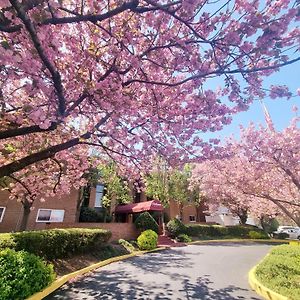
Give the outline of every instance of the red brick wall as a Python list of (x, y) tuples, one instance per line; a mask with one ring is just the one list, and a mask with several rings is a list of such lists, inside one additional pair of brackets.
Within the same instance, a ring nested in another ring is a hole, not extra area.
[[(37, 223), (36, 219), (39, 208), (52, 209), (62, 209), (65, 211), (64, 216), (64, 222), (70, 223), (71, 222), (75, 222), (76, 214), (76, 208), (78, 196), (78, 190), (72, 190), (71, 193), (61, 197), (46, 199), (45, 203), (37, 200), (34, 202), (32, 210), (29, 217), (27, 229), (32, 230), (43, 229), (46, 227), (46, 223)], [(19, 203), (15, 200), (10, 200), (8, 192), (0, 190), (0, 206), (6, 208), (2, 222), (0, 222), (0, 232), (18, 231), (21, 220), (23, 211), (21, 203)], [(58, 226), (63, 223), (54, 223)]]
[(98, 228), (110, 230), (112, 233), (111, 241), (116, 241), (120, 239), (132, 240), (136, 239), (138, 235), (138, 231), (136, 229), (134, 224), (130, 223), (78, 223), (73, 222), (75, 223), (60, 223), (59, 225), (54, 223), (46, 225), (46, 229), (55, 228)]
[[(187, 224), (191, 223), (192, 224), (195, 222), (190, 222), (189, 217), (191, 215), (195, 216), (196, 219), (197, 215), (197, 210), (194, 204), (186, 204), (183, 209), (183, 223)], [(179, 215), (180, 213), (178, 202), (170, 200), (169, 207), (165, 209), (165, 212), (169, 215), (170, 219), (172, 219)]]

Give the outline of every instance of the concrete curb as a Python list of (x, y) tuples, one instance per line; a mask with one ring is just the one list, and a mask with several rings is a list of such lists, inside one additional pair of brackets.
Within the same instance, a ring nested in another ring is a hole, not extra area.
[[(257, 280), (255, 273), (256, 273), (256, 269), (259, 264), (258, 264), (251, 269), (248, 274), (248, 281), (251, 287), (254, 291), (265, 299), (270, 300), (289, 300), (289, 298), (285, 296), (279, 294), (266, 287)], [(268, 256), (267, 254), (266, 258)]]
[(251, 242), (272, 243), (289, 243), (289, 241), (287, 240), (271, 239), (273, 240), (265, 239), (221, 239), (217, 240), (217, 239), (215, 240), (202, 240), (186, 243), (187, 245), (198, 244), (212, 243), (223, 242), (238, 242), (247, 243)]
[(103, 261), (96, 263), (84, 268), (68, 274), (61, 277), (56, 280), (50, 285), (43, 290), (34, 294), (34, 295), (30, 296), (27, 300), (40, 300), (44, 298), (53, 292), (72, 279), (76, 277), (84, 274), (99, 268), (105, 266), (114, 262), (122, 261), (132, 257), (138, 256), (149, 253), (165, 250), (167, 248), (163, 247), (147, 251), (139, 251), (129, 254), (121, 256), (113, 257)]

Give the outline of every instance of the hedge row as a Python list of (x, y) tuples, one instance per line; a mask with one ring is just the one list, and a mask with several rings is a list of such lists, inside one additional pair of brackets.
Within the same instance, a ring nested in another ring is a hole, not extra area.
[(256, 269), (256, 275), (258, 280), (264, 285), (274, 291), (282, 295), (287, 297), (292, 300), (296, 300), (300, 299), (300, 286), (299, 282), (300, 270), (300, 246), (281, 245), (274, 248), (270, 253), (270, 255), (266, 256)]
[(203, 225), (197, 224), (185, 225), (180, 221), (176, 219), (173, 219), (168, 222), (167, 228), (172, 237), (177, 237), (181, 234), (186, 234), (186, 235), (200, 238), (207, 237), (231, 237), (242, 238), (263, 239), (269, 239), (268, 235), (262, 230), (256, 227), (252, 226), (231, 226), (209, 225)]
[(0, 249), (10, 248), (17, 251), (24, 250), (42, 257), (46, 259), (64, 258), (73, 254), (80, 253), (93, 249), (102, 245), (108, 241), (111, 236), (111, 232), (107, 230), (99, 229), (71, 228), (73, 229), (57, 229), (34, 231), (28, 231), (16, 233), (10, 233), (0, 234)]
[[(243, 238), (268, 238), (268, 235), (262, 230), (253, 226), (231, 226), (209, 225), (200, 225), (194, 224), (196, 225), (187, 225), (184, 233), (188, 234), (189, 236), (200, 237), (220, 237), (227, 236)], [(257, 232), (257, 234), (254, 233)]]

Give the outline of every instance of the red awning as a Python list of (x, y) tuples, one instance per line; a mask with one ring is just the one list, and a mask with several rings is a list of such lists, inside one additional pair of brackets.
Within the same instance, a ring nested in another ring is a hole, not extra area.
[(115, 213), (135, 213), (147, 211), (163, 211), (163, 207), (160, 201), (156, 200), (151, 200), (153, 201), (148, 201), (137, 203), (128, 204), (124, 205), (120, 205), (116, 206), (115, 211)]

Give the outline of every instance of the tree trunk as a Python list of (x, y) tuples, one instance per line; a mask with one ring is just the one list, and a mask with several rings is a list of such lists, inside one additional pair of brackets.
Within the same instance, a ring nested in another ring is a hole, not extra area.
[(248, 217), (248, 213), (247, 210), (243, 209), (242, 208), (239, 212), (238, 216), (240, 219), (240, 221), (241, 225), (245, 225), (247, 221)]
[(81, 187), (78, 192), (78, 196), (76, 208), (75, 222), (79, 222), (80, 212), (81, 208), (84, 198), (84, 189), (85, 188)]
[(184, 207), (182, 203), (179, 203), (179, 216), (182, 223), (183, 221), (183, 207)]
[(28, 222), (30, 213), (31, 209), (30, 211), (31, 205), (29, 203), (25, 203), (24, 205), (23, 203), (23, 212), (22, 219), (20, 225), (19, 231), (26, 231), (27, 229)]

